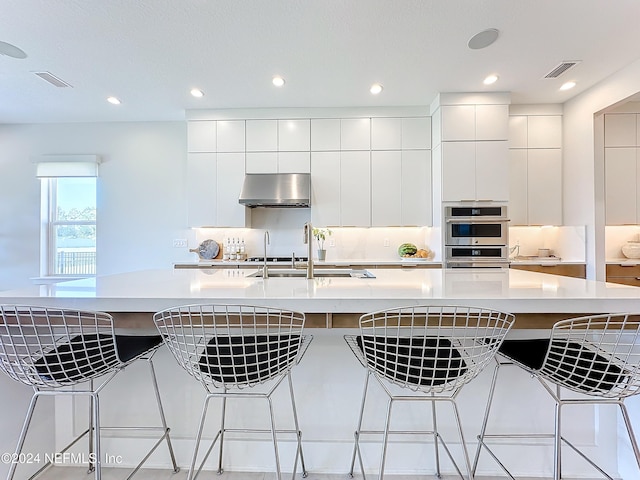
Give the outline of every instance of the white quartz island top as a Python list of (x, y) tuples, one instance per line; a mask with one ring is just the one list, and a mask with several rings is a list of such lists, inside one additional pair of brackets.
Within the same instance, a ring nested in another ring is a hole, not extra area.
[(89, 309), (113, 312), (153, 312), (176, 305), (211, 302), (267, 305), (295, 309), (309, 313), (361, 313), (390, 307), (423, 303), (445, 305), (449, 304), (483, 306), (516, 313), (595, 313), (640, 311), (640, 288), (610, 283), (510, 269), (368, 269), (376, 278), (324, 277), (311, 279), (299, 278), (248, 278), (254, 269), (170, 269), (137, 271), (0, 292), (0, 303), (15, 303)]

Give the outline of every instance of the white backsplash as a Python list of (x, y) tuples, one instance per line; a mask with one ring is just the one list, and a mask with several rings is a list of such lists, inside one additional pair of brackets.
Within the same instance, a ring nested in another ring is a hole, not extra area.
[(585, 226), (558, 226), (528, 227), (510, 227), (509, 232), (509, 241), (510, 247), (514, 247), (518, 242), (520, 246), (520, 255), (527, 256), (534, 256), (538, 254), (538, 249), (544, 248), (551, 250), (550, 254), (561, 258), (563, 261), (585, 262), (586, 258), (586, 251), (585, 230)]
[(625, 225), (623, 226), (607, 226), (605, 229), (605, 259), (616, 259), (625, 258), (620, 248), (628, 241), (640, 241), (640, 225)]

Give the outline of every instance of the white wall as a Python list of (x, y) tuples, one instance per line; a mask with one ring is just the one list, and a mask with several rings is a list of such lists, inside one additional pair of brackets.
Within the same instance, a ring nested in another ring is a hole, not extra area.
[(96, 154), (102, 157), (98, 182), (97, 242), (99, 253), (97, 264), (98, 275), (141, 269), (169, 267), (181, 252), (172, 247), (173, 238), (183, 237), (186, 226), (186, 207), (184, 190), (186, 157), (186, 122), (155, 122), (151, 123), (100, 123), (76, 124), (0, 125), (0, 174), (5, 180), (0, 192), (0, 289), (17, 288), (31, 284), (30, 279), (39, 275), (39, 229), (40, 187), (31, 158), (45, 154)]

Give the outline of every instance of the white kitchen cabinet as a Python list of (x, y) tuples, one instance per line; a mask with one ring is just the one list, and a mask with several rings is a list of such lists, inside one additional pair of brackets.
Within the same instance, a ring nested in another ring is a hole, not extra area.
[(217, 162), (215, 153), (189, 153), (187, 157), (187, 185), (188, 225), (192, 227), (211, 226), (216, 224), (217, 220)]
[(431, 155), (429, 150), (407, 150), (402, 151), (401, 182), (401, 225), (406, 226), (428, 226), (432, 225), (432, 188), (431, 165)]
[(398, 226), (402, 225), (403, 164), (402, 159), (402, 151), (371, 151), (371, 227)]
[(637, 115), (632, 113), (625, 114), (605, 114), (605, 147), (634, 147), (638, 145), (638, 128)]
[(188, 152), (216, 152), (216, 121), (189, 121), (187, 124), (187, 136)]
[(510, 184), (509, 215), (512, 225), (562, 225), (562, 155), (560, 149), (510, 149), (509, 154)]
[(402, 140), (401, 145), (402, 149), (431, 149), (431, 117), (409, 117), (407, 118), (402, 118), (402, 131), (401, 129)]
[(483, 141), (475, 142), (475, 195), (474, 199), (481, 200), (508, 201), (509, 197), (508, 142), (506, 141)]
[(246, 120), (246, 152), (255, 152), (278, 151), (278, 120)]
[(216, 135), (217, 139), (217, 152), (245, 152), (245, 120), (218, 120), (217, 123)]
[(341, 127), (341, 123), (340, 119), (311, 119), (311, 151), (340, 151)]
[(399, 150), (402, 146), (402, 120), (399, 118), (371, 118), (371, 150)]
[(311, 215), (312, 223), (317, 226), (340, 226), (340, 152), (311, 152)]
[(562, 116), (558, 115), (548, 115), (546, 116), (529, 116), (528, 119), (527, 137), (527, 148), (562, 148)]
[(342, 151), (349, 150), (370, 150), (370, 140), (371, 136), (370, 123), (371, 123), (369, 118), (355, 118), (353, 119), (341, 119), (340, 148)]
[(479, 141), (508, 140), (509, 128), (508, 120), (509, 118), (509, 105), (475, 105), (475, 140)]
[(278, 152), (278, 157), (277, 161), (278, 167), (278, 173), (310, 173), (310, 152)]
[(605, 151), (605, 181), (606, 203), (606, 225), (615, 225), (634, 224), (638, 223), (638, 201), (639, 197), (638, 190), (638, 174), (638, 147), (625, 147), (617, 148), (607, 147)]
[(217, 153), (217, 219), (216, 226), (225, 227), (245, 227), (249, 226), (250, 214), (250, 209), (241, 205), (238, 201), (244, 180), (245, 172), (245, 155), (242, 153)]
[(257, 173), (278, 173), (278, 152), (246, 152), (246, 173), (254, 174)]
[(509, 116), (509, 148), (519, 148), (526, 149), (528, 146), (528, 116), (524, 115)]
[(367, 227), (371, 225), (371, 172), (370, 151), (360, 151), (348, 152), (342, 151), (340, 157), (340, 220), (342, 226), (352, 226)]
[(528, 220), (528, 225), (562, 225), (562, 154), (560, 149), (528, 149), (528, 182), (527, 186)]
[(441, 123), (442, 141), (472, 141), (476, 139), (476, 134), (475, 130), (476, 122), (475, 115), (476, 109), (476, 105), (445, 105), (440, 108), (441, 114)]
[(508, 215), (512, 225), (528, 225), (528, 175), (527, 171), (528, 163), (528, 153), (527, 149), (510, 149), (509, 154), (509, 183), (510, 187), (509, 194), (509, 206)]
[(442, 201), (476, 200), (475, 183), (475, 142), (452, 142), (442, 142)]
[(278, 151), (283, 152), (309, 152), (311, 147), (310, 123), (310, 119), (294, 119), (290, 120), (278, 120), (277, 128), (278, 130)]

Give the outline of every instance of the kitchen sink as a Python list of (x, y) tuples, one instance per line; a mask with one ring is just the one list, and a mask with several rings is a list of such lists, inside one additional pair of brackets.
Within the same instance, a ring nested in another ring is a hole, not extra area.
[[(343, 269), (316, 268), (314, 271), (314, 277), (343, 277), (366, 278), (376, 278), (373, 274), (367, 270)], [(296, 278), (306, 278), (306, 269), (294, 269), (270, 268), (268, 271), (268, 278), (281, 278), (285, 277)], [(262, 278), (263, 274), (262, 269), (261, 269), (246, 276), (249, 277)]]

